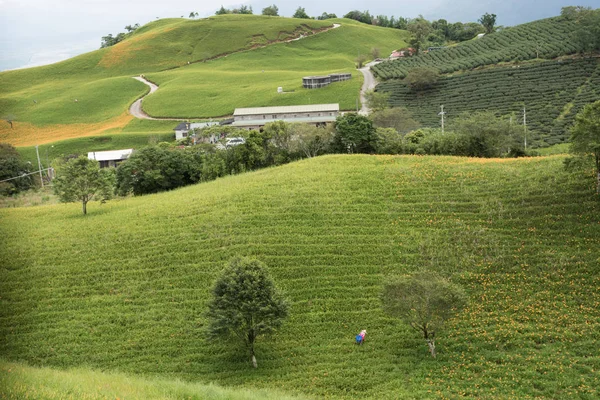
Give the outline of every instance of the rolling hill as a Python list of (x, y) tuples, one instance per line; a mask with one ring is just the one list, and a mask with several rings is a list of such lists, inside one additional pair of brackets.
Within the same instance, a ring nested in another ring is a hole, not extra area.
[[(386, 51), (405, 44), (406, 32), (391, 29), (365, 26), (350, 20), (322, 21), (248, 15), (224, 15), (199, 20), (171, 19), (152, 22), (138, 29), (130, 37), (114, 46), (82, 55), (66, 61), (48, 66), (0, 73), (0, 118), (14, 120), (14, 130), (5, 122), (0, 123), (0, 141), (24, 146), (124, 130), (133, 119), (126, 111), (132, 102), (147, 92), (147, 86), (130, 77), (144, 74), (161, 84), (161, 89), (144, 103), (151, 115), (166, 117), (210, 117), (231, 114), (236, 107), (275, 104), (340, 102), (343, 108), (354, 108), (363, 75), (355, 74), (355, 79), (320, 91), (309, 91), (298, 87), (303, 75), (353, 70), (357, 53), (368, 54), (374, 46)], [(278, 96), (276, 87), (284, 85), (296, 92)], [(338, 29), (331, 29), (334, 22), (342, 24)], [(302, 40), (285, 42), (302, 36)]]
[[(593, 398), (598, 396), (600, 359), (596, 351), (600, 322), (600, 207), (591, 175), (569, 174), (563, 168), (564, 156), (500, 160), (442, 157), (341, 155), (316, 158), (159, 194), (89, 205), (87, 218), (82, 216), (78, 203), (0, 211), (0, 358), (59, 368), (85, 367), (241, 387), (271, 389), (329, 398)], [(237, 255), (256, 257), (264, 261), (291, 303), (291, 317), (272, 340), (257, 343), (258, 371), (250, 367), (243, 348), (204, 340), (205, 308), (213, 281), (228, 260)], [(421, 269), (433, 270), (450, 277), (465, 288), (471, 300), (469, 307), (438, 336), (438, 359), (430, 359), (425, 343), (408, 327), (383, 315), (378, 299), (381, 288), (387, 277)], [(365, 346), (353, 345), (354, 334), (363, 328), (369, 331)]]

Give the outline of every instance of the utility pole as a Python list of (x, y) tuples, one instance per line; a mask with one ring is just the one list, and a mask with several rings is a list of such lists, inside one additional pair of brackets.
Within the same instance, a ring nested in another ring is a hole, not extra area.
[(441, 105), (441, 111), (438, 115), (442, 116), (441, 117), (441, 124), (442, 134), (444, 134), (444, 117), (445, 113), (444, 111), (444, 107), (445, 106)]
[(40, 178), (41, 187), (44, 188), (43, 178), (42, 173), (42, 167), (40, 159), (38, 145), (36, 145), (36, 155), (37, 153), (38, 166)]
[(527, 134), (526, 115), (526, 109), (524, 106), (523, 111), (523, 116), (524, 134), (524, 148), (526, 151), (527, 147)]

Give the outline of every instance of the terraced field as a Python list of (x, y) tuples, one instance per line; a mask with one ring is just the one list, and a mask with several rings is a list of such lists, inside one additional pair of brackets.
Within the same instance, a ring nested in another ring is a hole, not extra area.
[(417, 67), (432, 67), (444, 74), (462, 70), (468, 70), (483, 66), (497, 64), (502, 62), (523, 61), (539, 58), (546, 59), (552, 59), (564, 55), (576, 53), (579, 49), (571, 37), (576, 26), (576, 22), (560, 17), (555, 17), (503, 29), (502, 31), (487, 35), (480, 39), (474, 40), (413, 57), (382, 63), (371, 68), (380, 79), (403, 79), (410, 69)]
[(515, 114), (515, 123), (522, 123), (522, 110), (526, 107), (528, 129), (536, 140), (545, 146), (568, 141), (569, 130), (577, 113), (587, 104), (600, 99), (600, 59), (595, 58), (566, 60), (532, 63), (515, 66), (498, 67), (443, 77), (433, 88), (418, 93), (411, 91), (403, 81), (393, 80), (383, 82), (377, 86), (377, 90), (391, 93), (390, 103), (395, 106), (403, 106), (408, 108), (419, 122), (426, 126), (438, 127), (440, 123), (439, 115), (440, 105), (444, 105), (449, 120), (463, 112), (490, 110), (502, 115)]
[[(564, 157), (500, 160), (435, 157), (339, 155), (313, 159), (160, 194), (90, 205), (84, 218), (77, 203), (0, 211), (0, 358), (63, 368), (79, 366), (251, 388), (267, 388), (328, 398), (598, 398), (600, 360), (596, 344), (600, 339), (600, 203), (595, 193), (593, 174), (567, 174), (563, 168)], [(205, 309), (211, 285), (225, 263), (234, 255), (255, 256), (265, 262), (291, 302), (291, 317), (273, 340), (258, 342), (258, 371), (250, 366), (244, 351), (234, 345), (204, 341)], [(467, 310), (438, 336), (438, 359), (432, 360), (424, 343), (407, 327), (382, 315), (378, 296), (386, 277), (423, 268), (441, 272), (465, 287), (472, 301)], [(353, 345), (353, 336), (361, 329), (368, 329), (367, 343), (361, 347)]]

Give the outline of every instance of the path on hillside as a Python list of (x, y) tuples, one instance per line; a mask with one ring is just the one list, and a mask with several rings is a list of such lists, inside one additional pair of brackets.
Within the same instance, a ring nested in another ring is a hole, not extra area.
[(364, 82), (360, 94), (361, 105), (362, 105), (361, 109), (359, 112), (360, 115), (367, 115), (370, 113), (370, 109), (368, 108), (365, 96), (366, 92), (374, 89), (377, 83), (375, 78), (371, 71), (370, 67), (377, 64), (381, 61), (374, 61), (367, 64), (359, 70), (364, 76)]
[[(129, 113), (134, 117), (139, 119), (154, 120), (164, 120), (183, 121), (186, 119), (182, 119), (163, 117), (152, 117), (143, 111), (142, 102), (145, 97), (157, 91), (159, 87), (153, 83), (147, 80), (141, 75), (133, 78), (149, 86), (151, 91), (146, 95), (134, 102), (129, 109)], [(282, 41), (286, 43), (303, 39), (321, 33), (326, 32), (332, 29), (339, 28), (341, 24), (334, 23), (332, 27), (323, 30), (312, 35), (306, 36), (303, 35), (297, 38)], [(213, 58), (213, 60), (226, 57), (232, 54), (244, 51), (248, 51), (248, 49), (242, 50), (226, 54)], [(361, 101), (364, 107), (364, 102), (361, 93)], [(282, 43), (280, 42), (274, 42), (273, 44)]]

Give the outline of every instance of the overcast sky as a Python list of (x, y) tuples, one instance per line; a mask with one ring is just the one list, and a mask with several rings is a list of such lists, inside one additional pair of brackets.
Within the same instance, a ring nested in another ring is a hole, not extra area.
[(600, 7), (600, 0), (406, 0), (335, 0), (253, 1), (244, 2), (223, 0), (215, 2), (191, 0), (0, 0), (0, 70), (42, 65), (63, 60), (99, 48), (102, 36), (124, 31), (124, 26), (137, 23), (143, 24), (159, 18), (188, 16), (193, 10), (203, 17), (211, 16), (222, 4), (229, 9), (244, 4), (252, 6), (255, 14), (260, 14), (263, 8), (273, 3), (277, 5), (282, 16), (291, 16), (299, 5), (303, 7), (310, 16), (317, 16), (325, 12), (336, 14), (341, 17), (350, 10), (367, 10), (374, 15), (382, 14), (412, 18), (421, 14), (428, 19), (444, 18), (451, 22), (474, 22), (485, 12), (497, 14), (497, 24), (508, 26), (557, 15), (562, 7), (568, 5), (580, 5)]

